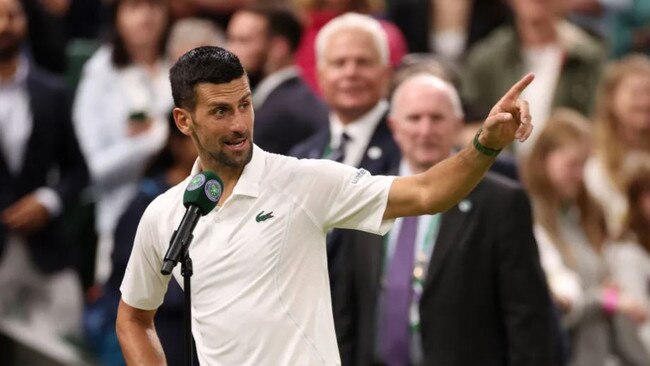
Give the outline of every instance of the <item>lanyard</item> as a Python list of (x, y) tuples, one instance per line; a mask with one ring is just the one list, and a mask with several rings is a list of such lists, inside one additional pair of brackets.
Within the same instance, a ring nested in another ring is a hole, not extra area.
[(329, 159), (332, 153), (331, 143), (327, 143), (325, 147), (322, 155), (322, 159)]
[[(432, 215), (428, 225), (426, 233), (418, 244), (413, 267), (412, 282), (413, 295), (409, 312), (409, 328), (412, 334), (419, 334), (420, 322), (420, 316), (418, 307), (421, 296), (423, 292), (425, 278), (432, 254), (432, 248), (439, 232), (441, 214)], [(382, 275), (382, 284), (385, 283), (389, 262), (393, 254), (388, 251), (396, 248), (389, 248), (389, 235), (384, 236), (384, 263)]]

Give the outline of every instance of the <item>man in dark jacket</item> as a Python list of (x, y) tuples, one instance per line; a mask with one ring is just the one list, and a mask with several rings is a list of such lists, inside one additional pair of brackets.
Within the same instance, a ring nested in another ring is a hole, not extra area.
[(34, 67), (20, 51), (26, 32), (27, 21), (20, 2), (16, 0), (0, 0), (0, 261), (0, 316), (18, 315), (33, 325), (41, 326), (60, 334), (76, 333), (79, 329), (82, 299), (81, 290), (61, 235), (61, 214), (68, 204), (74, 201), (88, 182), (88, 172), (71, 123), (69, 96), (62, 81)]
[[(550, 365), (552, 357), (551, 305), (533, 234), (529, 200), (518, 184), (494, 174), (489, 174), (470, 194), (456, 206), (441, 214), (397, 219), (393, 228), (385, 237), (359, 232), (345, 232), (341, 246), (348, 265), (337, 276), (333, 304), (341, 357), (343, 365), (434, 365), (455, 366)], [(451, 155), (455, 136), (461, 128), (463, 115), (458, 96), (453, 86), (439, 78), (424, 73), (407, 78), (394, 94), (389, 124), (402, 154), (402, 161), (393, 173), (400, 175), (418, 174)]]

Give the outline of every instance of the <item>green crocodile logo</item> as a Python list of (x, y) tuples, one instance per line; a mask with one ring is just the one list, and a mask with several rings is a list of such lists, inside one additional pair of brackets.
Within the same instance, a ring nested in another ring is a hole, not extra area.
[(272, 211), (265, 214), (264, 211), (261, 211), (256, 217), (256, 222), (262, 222), (274, 217)]

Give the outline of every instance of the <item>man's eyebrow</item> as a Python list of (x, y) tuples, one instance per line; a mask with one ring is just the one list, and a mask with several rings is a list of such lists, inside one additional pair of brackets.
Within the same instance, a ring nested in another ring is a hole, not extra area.
[(230, 107), (230, 104), (225, 102), (222, 102), (216, 101), (214, 102), (210, 102), (207, 104), (208, 108), (225, 107)]
[(249, 96), (250, 98), (252, 94), (250, 91), (248, 92), (243, 96), (242, 97), (240, 100), (240, 102), (245, 100), (249, 98)]

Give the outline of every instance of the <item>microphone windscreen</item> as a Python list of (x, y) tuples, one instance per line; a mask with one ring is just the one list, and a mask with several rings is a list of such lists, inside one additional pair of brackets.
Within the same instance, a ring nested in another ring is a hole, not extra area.
[(192, 177), (185, 191), (183, 198), (183, 203), (185, 207), (189, 207), (191, 205), (198, 207), (202, 215), (205, 215), (214, 209), (222, 194), (223, 190), (223, 182), (216, 174), (210, 171), (204, 171)]

